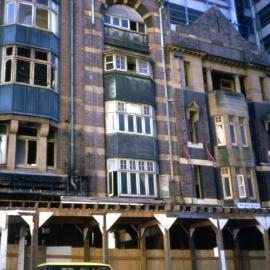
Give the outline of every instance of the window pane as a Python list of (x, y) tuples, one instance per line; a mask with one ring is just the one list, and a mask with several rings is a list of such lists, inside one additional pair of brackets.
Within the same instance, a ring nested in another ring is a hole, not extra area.
[(136, 195), (137, 193), (137, 186), (136, 179), (136, 175), (135, 173), (131, 173), (130, 175), (131, 187), (131, 193), (132, 195)]
[(137, 131), (137, 133), (142, 133), (142, 120), (140, 116), (136, 116)]
[(22, 47), (18, 47), (17, 50), (17, 55), (20, 56), (28, 58), (32, 57), (31, 56), (31, 50), (27, 48)]
[(27, 143), (23, 140), (17, 140), (16, 151), (16, 162), (17, 166), (19, 164), (25, 164), (25, 143)]
[(34, 84), (37, 85), (43, 86), (47, 86), (47, 65), (35, 63), (34, 74)]
[(242, 143), (244, 145), (248, 144), (246, 142), (246, 140), (245, 129), (243, 125), (240, 126), (240, 130)]
[(135, 31), (137, 31), (137, 23), (134, 21), (130, 21), (130, 30)]
[(32, 25), (32, 6), (30, 5), (28, 5), (20, 3), (19, 6), (18, 18), (18, 22), (24, 24), (28, 25)]
[(145, 33), (145, 25), (142, 23), (138, 23), (138, 31), (142, 33)]
[(51, 14), (51, 31), (55, 34), (57, 35), (58, 33), (58, 15), (57, 13), (52, 11)]
[(254, 194), (252, 180), (251, 175), (247, 175), (247, 183), (249, 195), (250, 197), (254, 197)]
[(124, 28), (128, 28), (128, 20), (124, 19), (121, 20), (122, 24), (123, 29)]
[(145, 179), (145, 174), (139, 174), (140, 184), (140, 195), (146, 195)]
[(113, 17), (113, 25), (118, 26), (119, 26), (120, 23), (119, 18)]
[(41, 5), (48, 6), (48, 0), (37, 0), (36, 2)]
[(19, 126), (19, 128), (17, 134), (19, 135), (32, 136), (36, 137), (37, 135), (37, 130), (38, 129), (29, 127), (23, 126)]
[(125, 131), (125, 121), (124, 123), (125, 119), (124, 114), (119, 114), (119, 130), (121, 131)]
[(230, 179), (227, 177), (224, 178), (225, 192), (225, 197), (231, 197), (230, 183)]
[(155, 191), (154, 180), (154, 176), (153, 174), (149, 174), (148, 176), (149, 188), (149, 195), (155, 195)]
[(5, 82), (10, 82), (11, 80), (12, 64), (12, 60), (8, 60), (6, 61), (5, 70)]
[(231, 140), (232, 144), (236, 144), (236, 140), (235, 135), (234, 125), (230, 124), (230, 128)]
[(150, 121), (150, 117), (145, 117), (145, 133), (147, 134), (151, 134), (151, 128)]
[(48, 53), (47, 52), (39, 51), (36, 50), (35, 53), (35, 59), (46, 61), (48, 61)]
[(104, 17), (104, 23), (109, 24), (110, 24), (110, 16), (106, 15)]
[(6, 22), (7, 24), (11, 24), (15, 23), (15, 3), (11, 2), (12, 3), (8, 3), (7, 9), (7, 13), (6, 17), (7, 15)]
[(47, 166), (52, 166), (52, 168), (55, 164), (54, 165), (55, 161), (54, 152), (55, 146), (54, 142), (48, 142), (47, 145)]
[(51, 87), (52, 89), (56, 89), (56, 69), (53, 67), (51, 67)]
[(36, 8), (36, 26), (44, 29), (48, 29), (48, 10), (44, 9)]
[(35, 165), (36, 163), (37, 146), (37, 142), (35, 141), (28, 141), (28, 147), (27, 160), (27, 164), (31, 165)]
[(127, 194), (127, 173), (122, 172), (121, 175), (121, 190), (122, 194)]
[(134, 126), (133, 115), (128, 115), (128, 131), (130, 132), (134, 132)]
[(17, 60), (16, 80), (18, 82), (29, 83), (30, 81), (30, 62), (21, 60)]
[(13, 47), (7, 47), (6, 50), (6, 56), (11, 56), (13, 53)]
[(6, 150), (7, 140), (7, 136), (5, 135), (1, 135), (0, 138), (0, 164), (2, 164), (6, 163)]
[(118, 69), (125, 70), (125, 58), (122, 56), (117, 55), (116, 58), (116, 68)]
[(133, 57), (128, 57), (127, 60), (127, 67), (128, 71), (132, 72), (136, 72), (136, 59)]

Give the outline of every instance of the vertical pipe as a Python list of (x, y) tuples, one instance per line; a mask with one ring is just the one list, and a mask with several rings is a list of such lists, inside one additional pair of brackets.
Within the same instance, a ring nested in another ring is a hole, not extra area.
[(95, 0), (91, 0), (91, 22), (93, 26), (95, 23)]
[(77, 187), (74, 181), (74, 1), (70, 0), (70, 100), (71, 98), (70, 105), (70, 130), (71, 128), (70, 135), (70, 182), (76, 191)]
[[(170, 171), (170, 182), (174, 181), (173, 159), (172, 150), (171, 130), (170, 120), (169, 109), (168, 93), (167, 80), (166, 72), (165, 53), (164, 39), (163, 26), (163, 20), (162, 11), (164, 7), (164, 4), (161, 0), (161, 4), (159, 8), (160, 26), (161, 45), (162, 57), (163, 76), (164, 82), (164, 88), (165, 92), (164, 96), (166, 101), (166, 115), (167, 129), (169, 140), (169, 151)], [(173, 193), (173, 198), (175, 201), (175, 193)], [(174, 187), (171, 189), (174, 190)]]

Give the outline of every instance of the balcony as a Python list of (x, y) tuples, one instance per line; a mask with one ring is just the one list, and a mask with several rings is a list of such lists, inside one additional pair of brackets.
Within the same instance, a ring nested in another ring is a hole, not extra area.
[(32, 193), (30, 194), (53, 195), (65, 195), (67, 182), (67, 176), (49, 175), (43, 175), (32, 173), (34, 174), (16, 173), (12, 173), (0, 172), (0, 193), (16, 193), (25, 194)]
[(125, 48), (142, 52), (146, 53), (150, 53), (149, 52), (148, 40), (147, 35), (141, 33), (133, 32), (122, 29), (116, 28), (112, 26), (109, 26), (105, 25), (104, 28), (104, 43), (107, 44), (114, 46)]

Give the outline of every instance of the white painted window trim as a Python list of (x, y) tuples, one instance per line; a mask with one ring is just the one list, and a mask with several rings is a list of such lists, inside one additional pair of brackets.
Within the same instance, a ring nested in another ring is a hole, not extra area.
[[(222, 146), (227, 145), (226, 140), (226, 136), (225, 129), (224, 120), (223, 116), (217, 116), (214, 118), (215, 122), (216, 137), (217, 141), (217, 146)], [(218, 136), (222, 136), (222, 139), (221, 137)], [(221, 140), (219, 139), (221, 138)], [(219, 142), (220, 140), (220, 144)]]
[[(156, 162), (157, 161), (147, 160), (124, 159), (119, 158), (117, 159), (107, 159), (108, 173), (108, 178), (107, 182), (108, 186), (108, 193), (109, 191), (110, 182), (109, 175), (113, 172), (117, 172), (117, 192), (118, 196), (125, 197), (157, 197), (157, 182), (158, 166)], [(121, 181), (121, 173), (127, 173), (127, 194), (123, 194), (121, 188), (122, 188)], [(144, 195), (140, 194), (140, 174), (145, 174), (145, 184), (146, 194)], [(136, 174), (136, 186), (137, 194), (131, 194), (131, 173)], [(154, 187), (154, 195), (149, 195), (149, 174), (153, 175)], [(136, 169), (130, 167), (130, 162), (135, 162)], [(148, 170), (149, 168), (148, 163), (152, 163), (153, 170)], [(111, 197), (114, 193), (114, 187), (112, 184), (112, 193), (108, 194)], [(125, 170), (123, 165), (121, 169), (121, 163), (122, 165), (125, 160), (126, 166)], [(139, 167), (139, 163), (143, 163), (144, 169), (141, 167)]]
[[(222, 185), (223, 191), (223, 195), (225, 200), (231, 199), (233, 198), (232, 185), (231, 180), (230, 169), (228, 167), (224, 167), (220, 169), (221, 171)], [(230, 196), (227, 196), (226, 192), (225, 183), (226, 178), (228, 179), (229, 183), (230, 192)]]

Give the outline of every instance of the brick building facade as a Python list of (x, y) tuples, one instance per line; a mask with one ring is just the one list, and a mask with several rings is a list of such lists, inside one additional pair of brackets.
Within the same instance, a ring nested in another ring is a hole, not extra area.
[(135, 269), (175, 269), (180, 261), (185, 269), (203, 269), (205, 260), (212, 269), (270, 269), (269, 237), (270, 167), (270, 65), (254, 46), (244, 39), (217, 7), (211, 8), (191, 24), (177, 26), (175, 31), (171, 31), (168, 5), (154, 1), (125, 0), (67, 1), (50, 0), (16, 1), (6, 0), (0, 3), (2, 24), (1, 28), (0, 143), (1, 260), (0, 269), (33, 269), (38, 263), (55, 259), (80, 260), (95, 260), (109, 262), (117, 269), (127, 265)]

